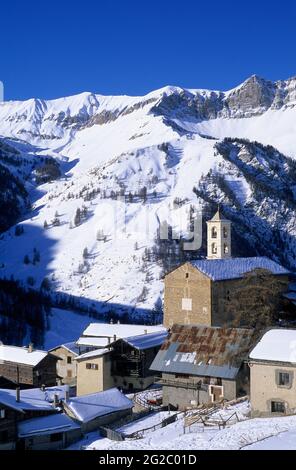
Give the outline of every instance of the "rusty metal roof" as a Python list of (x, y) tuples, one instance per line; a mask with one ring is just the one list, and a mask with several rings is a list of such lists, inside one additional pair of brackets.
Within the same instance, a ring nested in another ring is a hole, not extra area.
[(217, 377), (233, 379), (237, 373), (252, 347), (254, 342), (254, 330), (250, 329), (246, 329), (209, 327), (200, 325), (174, 325), (171, 330), (169, 337), (162, 346), (151, 366), (152, 370), (160, 371), (166, 373), (181, 373), (193, 375)]

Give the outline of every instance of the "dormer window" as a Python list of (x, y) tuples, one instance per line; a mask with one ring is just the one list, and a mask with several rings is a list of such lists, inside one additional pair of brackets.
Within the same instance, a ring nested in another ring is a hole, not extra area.
[(212, 238), (217, 238), (217, 228), (216, 227), (212, 227), (211, 234), (212, 234)]

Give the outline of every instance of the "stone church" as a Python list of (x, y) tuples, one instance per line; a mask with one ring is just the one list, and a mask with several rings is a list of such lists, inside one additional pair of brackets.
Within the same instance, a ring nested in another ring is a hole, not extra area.
[(199, 324), (211, 326), (223, 326), (227, 324), (227, 312), (224, 305), (230, 300), (231, 292), (240, 279), (248, 272), (258, 269), (265, 269), (278, 276), (288, 284), (289, 278), (289, 271), (282, 266), (266, 257), (257, 257), (237, 258), (231, 256), (231, 222), (223, 217), (219, 209), (212, 219), (207, 222), (207, 259), (203, 259), (187, 262), (178, 267), (166, 275), (165, 279), (164, 302), (164, 326), (169, 328), (174, 324)]

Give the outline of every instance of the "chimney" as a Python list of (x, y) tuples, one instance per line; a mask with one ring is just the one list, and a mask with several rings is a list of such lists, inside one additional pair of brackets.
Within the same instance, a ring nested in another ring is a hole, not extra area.
[(119, 321), (118, 319), (117, 324), (120, 324), (120, 320)]
[(59, 398), (58, 394), (54, 394), (54, 399), (53, 404), (55, 408), (57, 408), (59, 404)]
[(28, 352), (31, 353), (33, 352), (33, 343), (30, 343), (28, 347)]
[(148, 334), (148, 330), (146, 329), (144, 329), (144, 334)]
[(108, 337), (108, 345), (112, 344), (111, 343), (111, 339), (112, 338)]
[(115, 342), (117, 338), (115, 334), (114, 334), (113, 338), (114, 342)]
[(66, 390), (65, 395), (65, 401), (68, 402), (69, 400), (70, 395), (69, 394), (69, 390)]
[(41, 389), (44, 393), (45, 389), (45, 384), (42, 384), (41, 387)]
[(62, 380), (63, 379), (59, 378), (57, 380), (57, 385), (60, 386), (62, 385)]
[(16, 402), (20, 402), (20, 387), (17, 387), (16, 390)]
[(110, 321), (110, 324), (113, 324), (113, 319), (111, 317)]

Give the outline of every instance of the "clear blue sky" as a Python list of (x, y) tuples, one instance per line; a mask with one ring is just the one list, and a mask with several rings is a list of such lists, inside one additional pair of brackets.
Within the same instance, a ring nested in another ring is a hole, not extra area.
[(5, 99), (25, 99), (30, 97), (53, 98), (88, 91), (105, 94), (126, 94), (139, 95), (169, 84), (195, 88), (229, 89), (255, 73), (266, 78), (274, 80), (296, 75), (296, 1), (284, 0), (277, 2), (262, 0), (226, 1), (206, 0), (184, 0), (176, 2), (172, 0), (120, 0), (96, 1), (84, 0), (77, 3), (66, 0), (36, 1), (2, 0), (0, 7), (0, 78), (5, 84)]

